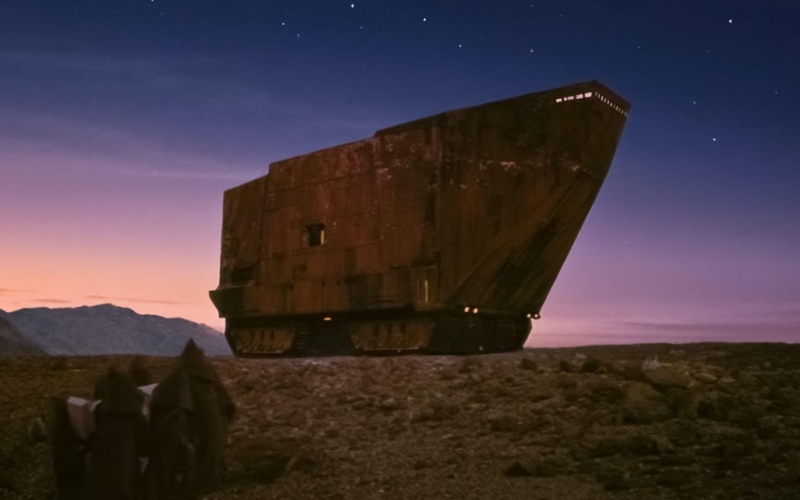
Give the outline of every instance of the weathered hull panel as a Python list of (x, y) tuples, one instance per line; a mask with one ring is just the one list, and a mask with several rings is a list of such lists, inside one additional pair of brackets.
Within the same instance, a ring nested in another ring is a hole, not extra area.
[(466, 353), (493, 352), (521, 348), (530, 330), (529, 318), (537, 317), (606, 176), (623, 129), (629, 105), (600, 83), (589, 82), (440, 114), (376, 132), (375, 137), (271, 164), (268, 175), (225, 192), (220, 283), (210, 295), (221, 316), (227, 318), (227, 336), (236, 355), (273, 356), (361, 353), (385, 354), (409, 352)]

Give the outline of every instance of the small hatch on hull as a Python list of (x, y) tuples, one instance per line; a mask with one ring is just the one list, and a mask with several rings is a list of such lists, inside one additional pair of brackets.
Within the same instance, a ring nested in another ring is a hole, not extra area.
[(311, 247), (325, 245), (325, 227), (324, 223), (319, 223), (306, 226), (308, 246)]

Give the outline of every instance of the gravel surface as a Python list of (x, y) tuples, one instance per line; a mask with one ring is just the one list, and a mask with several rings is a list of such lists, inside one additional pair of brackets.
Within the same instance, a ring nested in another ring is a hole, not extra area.
[[(514, 498), (527, 499), (800, 498), (800, 346), (776, 344), (664, 344), (527, 350), (515, 353), (467, 357), (436, 357), (336, 358), (260, 360), (213, 358), (214, 364), (240, 409), (226, 449), (228, 470), (210, 499), (338, 498), (343, 499), (469, 499)], [(0, 358), (0, 499), (51, 499), (54, 492), (49, 450), (41, 420), (49, 396), (61, 394), (89, 397), (94, 379), (110, 366), (126, 367), (131, 358), (125, 356)], [(146, 360), (157, 381), (166, 374), (174, 360), (154, 357)]]

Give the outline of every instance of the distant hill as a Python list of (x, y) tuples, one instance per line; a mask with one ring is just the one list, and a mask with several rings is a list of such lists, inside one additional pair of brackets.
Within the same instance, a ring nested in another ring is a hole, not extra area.
[(23, 309), (8, 313), (0, 311), (0, 320), (4, 317), (28, 341), (41, 347), (49, 355), (88, 355), (117, 354), (178, 355), (190, 337), (209, 355), (231, 355), (230, 350), (222, 334), (210, 327), (179, 318), (166, 318), (154, 315), (141, 315), (130, 309), (107, 304), (68, 308), (37, 308)]
[(7, 314), (0, 310), (0, 356), (42, 355), (46, 354), (44, 350), (39, 347), (29, 340), (20, 332), (6, 319), (1, 315)]

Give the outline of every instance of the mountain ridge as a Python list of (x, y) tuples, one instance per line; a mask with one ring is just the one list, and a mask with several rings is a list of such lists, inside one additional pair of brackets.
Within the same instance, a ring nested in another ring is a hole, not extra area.
[(37, 345), (50, 355), (97, 355), (116, 354), (177, 355), (189, 339), (193, 339), (209, 355), (231, 355), (230, 350), (222, 333), (206, 325), (198, 324), (182, 318), (170, 318), (149, 314), (140, 314), (129, 308), (107, 303), (93, 306), (82, 306), (70, 308), (53, 308), (41, 307), (20, 309), (13, 312), (0, 311), (0, 318), (5, 318), (28, 341)]
[(0, 356), (5, 355), (21, 356), (34, 355), (46, 355), (45, 351), (29, 339), (12, 324), (9, 320), (4, 317), (5, 311), (0, 310)]

